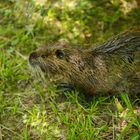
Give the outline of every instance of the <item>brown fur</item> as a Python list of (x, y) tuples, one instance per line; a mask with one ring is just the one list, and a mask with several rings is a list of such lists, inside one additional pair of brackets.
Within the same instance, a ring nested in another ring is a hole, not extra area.
[(57, 82), (67, 83), (79, 88), (83, 89), (88, 94), (94, 94), (102, 92), (105, 93), (113, 93), (111, 94), (124, 92), (131, 93), (140, 93), (140, 30), (131, 30), (118, 35), (111, 39), (100, 46), (92, 49), (84, 50), (76, 48), (68, 47), (63, 44), (56, 45), (52, 47), (47, 47), (41, 48), (30, 54), (29, 61), (31, 65), (35, 67), (39, 66), (44, 73), (46, 73), (48, 78), (56, 80), (56, 76), (61, 78)]

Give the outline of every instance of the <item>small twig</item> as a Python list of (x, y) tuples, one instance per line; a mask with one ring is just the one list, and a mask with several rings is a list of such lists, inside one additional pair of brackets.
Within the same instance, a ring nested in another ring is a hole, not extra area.
[(113, 140), (115, 140), (115, 131), (114, 120), (114, 116), (112, 114), (112, 119), (113, 131)]
[[(16, 132), (15, 132), (12, 130), (1, 124), (0, 124), (0, 128), (2, 127), (3, 129), (5, 129), (16, 135), (23, 139), (23, 137)], [(0, 140), (2, 140), (1, 137), (0, 137)], [(0, 133), (2, 132), (0, 131)], [(1, 136), (1, 133), (0, 136)], [(0, 130), (1, 130), (1, 129)]]
[[(8, 37), (0, 36), (0, 39), (6, 40), (9, 39)], [(0, 21), (1, 23), (1, 19)]]
[(15, 50), (16, 54), (23, 58), (25, 60), (27, 60), (27, 57), (23, 55), (19, 52)]
[(2, 130), (0, 125), (0, 140), (2, 140)]

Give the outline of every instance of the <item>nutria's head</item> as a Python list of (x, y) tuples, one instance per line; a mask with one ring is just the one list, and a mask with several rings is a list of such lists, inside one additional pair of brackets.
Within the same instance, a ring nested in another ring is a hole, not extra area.
[(75, 49), (71, 47), (67, 47), (62, 45), (62, 46), (44, 47), (38, 49), (30, 54), (29, 58), (29, 62), (32, 67), (34, 68), (39, 67), (48, 77), (52, 79), (53, 78), (56, 76), (60, 76), (65, 78), (66, 79), (71, 80), (71, 77), (75, 77), (82, 72), (80, 72), (82, 68), (83, 66), (84, 68), (83, 53), (81, 50)]

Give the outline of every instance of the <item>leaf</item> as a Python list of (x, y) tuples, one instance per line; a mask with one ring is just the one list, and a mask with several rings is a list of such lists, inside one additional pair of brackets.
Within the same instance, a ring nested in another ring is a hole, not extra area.
[(140, 140), (140, 134), (139, 136), (138, 132), (133, 133), (130, 137), (129, 140)]
[(19, 40), (20, 39), (16, 39), (12, 41), (11, 44), (12, 46), (16, 46), (18, 44)]

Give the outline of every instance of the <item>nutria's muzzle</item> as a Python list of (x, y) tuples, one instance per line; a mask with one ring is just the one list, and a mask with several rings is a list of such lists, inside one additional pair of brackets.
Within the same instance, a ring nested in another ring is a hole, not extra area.
[(32, 52), (29, 57), (29, 63), (32, 65), (34, 65), (34, 60), (35, 60), (39, 57), (37, 53), (36, 52)]

